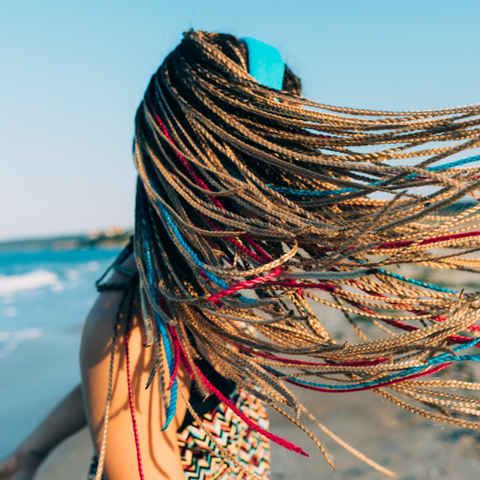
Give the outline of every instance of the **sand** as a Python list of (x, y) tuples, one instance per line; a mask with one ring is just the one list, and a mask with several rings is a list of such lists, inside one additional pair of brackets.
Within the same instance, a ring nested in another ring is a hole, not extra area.
[[(401, 409), (368, 392), (337, 395), (302, 392), (300, 398), (322, 422), (335, 433), (374, 460), (397, 473), (400, 480), (423, 480), (427, 479), (472, 480), (479, 478), (480, 466), (480, 434), (447, 425), (434, 424)], [(308, 480), (312, 479), (339, 480), (372, 480), (389, 478), (369, 467), (337, 445), (310, 423), (306, 423), (319, 437), (335, 460), (337, 471), (331, 469), (310, 439), (276, 412), (271, 412), (272, 431), (291, 440), (302, 447), (310, 454), (310, 458), (305, 458), (276, 446), (272, 446), (272, 480)], [(38, 473), (36, 480), (85, 480), (92, 451), (92, 445), (87, 431), (83, 430), (60, 445), (48, 458)]]

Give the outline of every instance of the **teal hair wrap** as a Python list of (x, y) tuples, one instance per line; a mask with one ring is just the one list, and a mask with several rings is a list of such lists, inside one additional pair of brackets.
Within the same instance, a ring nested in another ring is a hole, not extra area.
[(252, 38), (245, 37), (240, 39), (246, 46), (248, 51), (249, 65), (249, 73), (254, 78), (262, 85), (278, 90), (282, 90), (285, 66), (280, 53), (276, 48), (272, 46)]

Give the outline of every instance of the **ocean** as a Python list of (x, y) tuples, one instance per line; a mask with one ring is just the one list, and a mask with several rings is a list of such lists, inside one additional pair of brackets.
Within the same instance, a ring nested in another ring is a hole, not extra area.
[(97, 295), (94, 283), (117, 256), (120, 250), (91, 248), (71, 251), (0, 251), (0, 458), (12, 452), (20, 442), (55, 404), (80, 381), (78, 356), (82, 327), (87, 314)]

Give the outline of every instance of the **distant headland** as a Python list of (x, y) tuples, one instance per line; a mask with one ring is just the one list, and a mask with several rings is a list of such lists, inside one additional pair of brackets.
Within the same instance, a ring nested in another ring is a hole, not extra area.
[(114, 226), (101, 230), (97, 230), (82, 234), (40, 238), (22, 239), (0, 242), (0, 251), (11, 250), (51, 250), (55, 251), (70, 250), (74, 250), (84, 248), (101, 247), (105, 248), (114, 247), (119, 247), (127, 243), (129, 238), (133, 234), (133, 230), (129, 230), (118, 226)]

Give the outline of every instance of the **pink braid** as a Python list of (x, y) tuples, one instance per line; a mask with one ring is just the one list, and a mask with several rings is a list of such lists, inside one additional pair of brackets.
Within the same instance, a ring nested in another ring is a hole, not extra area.
[(139, 474), (141, 480), (144, 480), (144, 476), (141, 456), (139, 438), (136, 420), (135, 415), (135, 409), (133, 399), (130, 371), (129, 346), (129, 335), (130, 319), (129, 319), (126, 326), (125, 341), (126, 371), (127, 369), (127, 380), (129, 400), (130, 411), (131, 415), (134, 434), (137, 457), (137, 461)]
[(255, 285), (266, 282), (271, 279), (279, 275), (282, 270), (280, 267), (277, 267), (273, 270), (267, 275), (263, 276), (235, 285), (217, 293), (218, 294), (213, 295), (208, 298), (208, 301), (215, 301), (225, 296), (230, 295), (239, 290), (251, 288)]
[[(359, 388), (357, 387), (352, 387), (352, 389), (329, 389), (296, 383), (295, 380), (282, 378), (285, 382), (293, 384), (300, 387), (308, 390), (312, 390), (321, 392), (334, 393), (340, 393), (352, 391), (360, 391), (377, 389), (383, 387), (424, 376), (433, 374), (450, 366), (453, 362), (448, 363), (431, 368), (424, 372), (417, 373), (410, 376), (403, 377), (391, 380), (390, 381), (372, 386), (367, 386)], [(280, 377), (279, 373), (270, 372), (276, 377)]]
[(307, 457), (310, 456), (299, 447), (288, 441), (270, 433), (251, 420), (233, 404), (210, 382), (195, 364), (196, 363), (189, 364), (188, 358), (181, 343), (178, 339), (176, 332), (172, 332), (173, 338), (178, 344), (181, 350), (181, 358), (183, 366), (193, 379), (195, 377), (192, 370), (192, 365), (198, 374), (207, 390), (214, 394), (229, 408), (244, 422), (253, 430), (285, 448), (300, 454)]

